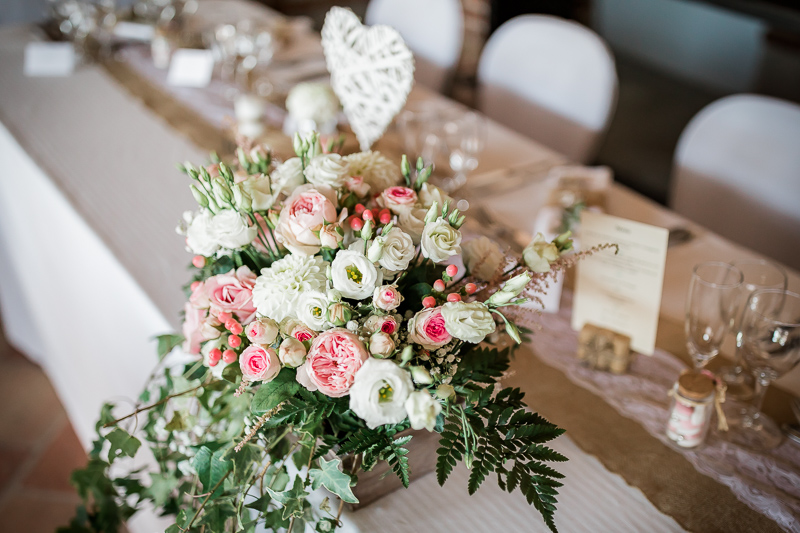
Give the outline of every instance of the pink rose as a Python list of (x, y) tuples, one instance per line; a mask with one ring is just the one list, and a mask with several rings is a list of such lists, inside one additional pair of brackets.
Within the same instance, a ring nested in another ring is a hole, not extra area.
[(392, 335), (398, 330), (398, 324), (394, 317), (390, 316), (385, 316), (371, 315), (364, 324), (365, 329), (370, 333), (374, 333), (380, 331)]
[(211, 277), (204, 284), (204, 289), (209, 301), (213, 313), (227, 312), (235, 315), (240, 322), (247, 324), (254, 318), (256, 310), (252, 300), (252, 290), (255, 284), (256, 276), (248, 267), (242, 266), (236, 270), (232, 270), (226, 274), (222, 274)]
[(433, 307), (435, 308), (424, 309), (416, 314), (408, 323), (409, 335), (409, 339), (413, 342), (419, 344), (429, 350), (436, 349), (448, 343), (452, 339), (451, 335), (447, 332), (444, 319), (441, 312), (441, 307)]
[(313, 340), (317, 336), (317, 332), (313, 330), (307, 326), (301, 323), (295, 326), (290, 332), (290, 336), (302, 342), (309, 341)]
[(273, 343), (277, 337), (279, 329), (278, 324), (273, 320), (266, 317), (262, 317), (251, 322), (245, 329), (245, 333), (249, 341), (255, 344), (268, 345)]
[(386, 189), (382, 192), (378, 200), (379, 204), (390, 209), (394, 214), (399, 214), (407, 211), (416, 204), (418, 199), (417, 194), (413, 189), (406, 187), (398, 186), (394, 186)]
[(185, 339), (183, 346), (183, 350), (191, 354), (199, 354), (202, 342), (207, 340), (203, 334), (202, 327), (207, 314), (207, 310), (195, 308), (191, 303), (187, 302), (184, 307), (185, 315), (182, 327), (182, 332)]
[(306, 362), (298, 368), (297, 381), (310, 390), (319, 390), (324, 394), (331, 397), (339, 397), (347, 395), (357, 372), (365, 361), (370, 357), (364, 345), (354, 333), (342, 328), (336, 328), (321, 333), (313, 342), (307, 356)]
[(363, 177), (359, 176), (351, 176), (345, 179), (345, 184), (346, 188), (357, 196), (361, 197), (365, 197), (369, 194), (370, 190), (370, 185), (364, 181)]
[(240, 366), (244, 379), (251, 382), (258, 381), (262, 381), (266, 382), (272, 380), (282, 368), (277, 354), (273, 348), (267, 348), (257, 345), (251, 345), (243, 351), (239, 358)]
[(205, 285), (203, 282), (199, 282), (193, 290), (189, 300), (194, 307), (198, 309), (206, 309), (210, 306), (210, 302), (207, 294)]
[(373, 303), (376, 307), (385, 311), (395, 310), (404, 299), (395, 286), (389, 285), (385, 285), (376, 288), (373, 294)]
[(319, 190), (324, 188), (306, 185), (298, 187), (286, 201), (285, 205), (280, 214), (277, 228), (279, 241), (292, 252), (304, 255), (313, 255), (320, 251), (321, 244), (318, 233), (321, 229), (324, 222), (332, 223), (336, 221), (337, 217), (336, 209), (333, 202)]

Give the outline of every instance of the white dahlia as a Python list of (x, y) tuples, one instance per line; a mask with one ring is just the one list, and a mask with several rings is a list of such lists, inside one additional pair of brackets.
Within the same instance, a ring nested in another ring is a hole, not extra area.
[(253, 291), (253, 302), (257, 309), (258, 315), (268, 317), (279, 322), (289, 316), (296, 317), (298, 304), (303, 293), (313, 291), (325, 292), (326, 286), (326, 274), (327, 262), (317, 256), (306, 256), (298, 254), (291, 254), (273, 263), (271, 267), (262, 269), (261, 274), (257, 279)]

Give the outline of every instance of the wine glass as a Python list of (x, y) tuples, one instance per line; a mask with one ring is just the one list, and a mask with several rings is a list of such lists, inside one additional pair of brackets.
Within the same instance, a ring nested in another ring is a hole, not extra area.
[(468, 112), (444, 123), (445, 142), (449, 150), (449, 164), (455, 175), (449, 180), (444, 183), (447, 192), (453, 192), (466, 184), (467, 174), (477, 168), (480, 154), (484, 150), (486, 142), (486, 122), (482, 116), (474, 112)]
[(441, 112), (428, 102), (417, 102), (410, 104), (398, 117), (398, 130), (406, 153), (410, 161), (414, 161), (420, 156), (426, 164), (435, 163), (438, 155), (442, 150), (443, 141), (440, 133)]
[[(763, 259), (747, 259), (731, 262), (743, 273), (742, 301), (746, 302), (751, 294), (758, 289), (771, 289), (786, 290), (788, 281), (786, 273), (781, 267), (770, 261)], [(745, 313), (743, 309), (734, 316), (735, 321), (732, 325), (732, 331), (737, 332), (737, 348), (734, 361), (734, 365), (722, 367), (719, 372), (720, 377), (727, 385), (727, 397), (736, 400), (747, 400), (752, 397), (753, 389), (752, 375), (742, 369), (741, 351), (738, 347), (740, 343), (740, 335), (741, 315)]]
[(686, 305), (685, 332), (688, 350), (693, 360), (695, 369), (700, 370), (719, 353), (720, 347), (738, 308), (743, 278), (742, 272), (736, 267), (730, 264), (721, 262), (705, 262), (695, 266), (692, 275)]
[(766, 449), (775, 448), (782, 440), (782, 434), (776, 423), (761, 411), (765, 393), (770, 383), (794, 368), (800, 361), (800, 295), (783, 289), (760, 289), (751, 294), (742, 316), (740, 333), (738, 337), (742, 359), (746, 367), (754, 374), (756, 388), (753, 402), (741, 420), (732, 420), (732, 439), (748, 445)]

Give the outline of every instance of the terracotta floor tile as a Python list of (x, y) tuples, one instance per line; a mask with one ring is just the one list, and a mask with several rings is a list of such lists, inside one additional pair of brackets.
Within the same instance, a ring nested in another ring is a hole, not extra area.
[(28, 450), (0, 446), (0, 495), (7, 488), (15, 473), (24, 463), (29, 454)]
[(87, 456), (70, 423), (65, 423), (64, 428), (38, 459), (36, 463), (23, 482), (24, 487), (55, 490), (60, 491), (75, 492), (69, 481), (71, 473), (74, 469), (85, 465), (87, 461)]
[(0, 531), (7, 533), (53, 533), (58, 527), (67, 525), (74, 515), (78, 503), (77, 495), (73, 498), (67, 498), (34, 491), (23, 491), (8, 500), (0, 510)]

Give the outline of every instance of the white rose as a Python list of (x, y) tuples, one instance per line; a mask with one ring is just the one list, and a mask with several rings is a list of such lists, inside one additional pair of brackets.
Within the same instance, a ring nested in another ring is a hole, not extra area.
[(406, 410), (404, 405), (410, 393), (414, 388), (409, 372), (401, 368), (392, 361), (368, 358), (358, 371), (349, 392), (350, 396), (350, 409), (366, 422), (368, 427), (372, 429), (385, 424), (396, 424), (406, 419)]
[(250, 244), (257, 237), (257, 227), (248, 225), (244, 217), (237, 212), (232, 210), (223, 210), (212, 217), (208, 227), (208, 232), (218, 245), (224, 248), (233, 249), (237, 249)]
[(398, 223), (401, 229), (407, 233), (408, 233), (415, 245), (420, 243), (421, 237), (425, 227), (425, 223), (424, 220), (427, 213), (427, 208), (413, 208), (401, 213), (398, 217)]
[(192, 218), (186, 232), (186, 244), (192, 253), (205, 256), (210, 256), (216, 252), (219, 247), (219, 245), (209, 231), (209, 227), (211, 220), (211, 216), (207, 211), (203, 211)]
[(270, 177), (272, 181), (272, 188), (276, 197), (282, 193), (288, 196), (298, 187), (305, 183), (305, 177), (303, 173), (302, 160), (298, 157), (294, 157), (281, 164), (271, 173)]
[(452, 199), (446, 193), (436, 186), (426, 182), (422, 186), (418, 192), (419, 203), (426, 209), (429, 209), (434, 202), (437, 202), (440, 207), (443, 207), (446, 202), (450, 201), (452, 205)]
[(381, 359), (388, 357), (394, 353), (395, 345), (394, 340), (390, 334), (378, 331), (369, 338), (369, 353)]
[(499, 246), (492, 240), (484, 236), (466, 242), (462, 245), (463, 257), (464, 263), (471, 274), (482, 280), (487, 281), (492, 279), (498, 271), (504, 259), (504, 255)]
[(333, 287), (345, 297), (359, 300), (371, 297), (375, 288), (382, 283), (382, 272), (360, 252), (353, 250), (344, 250), (338, 252), (331, 265), (331, 275)]
[(302, 342), (292, 337), (286, 337), (280, 345), (278, 353), (281, 363), (288, 367), (296, 368), (302, 365), (305, 361), (307, 351)]
[(550, 264), (559, 258), (559, 251), (555, 244), (548, 242), (541, 233), (537, 233), (532, 241), (523, 251), (523, 259), (526, 265), (534, 272), (541, 273), (547, 273), (550, 269)]
[(312, 120), (319, 126), (331, 121), (337, 117), (340, 105), (338, 99), (328, 83), (320, 83), (306, 82), (295, 85), (288, 94), (286, 100), (286, 108), (290, 115), (299, 121)]
[(333, 153), (331, 154), (323, 154), (311, 159), (307, 165), (304, 173), (308, 182), (317, 185), (326, 185), (335, 188), (339, 188), (343, 186), (347, 177), (349, 176), (349, 170), (347, 162), (338, 154)]
[(495, 331), (495, 322), (486, 305), (480, 302), (447, 302), (442, 307), (442, 313), (447, 331), (454, 337), (464, 341), (476, 344), (481, 342), (486, 336)]
[(461, 233), (455, 229), (443, 218), (439, 217), (436, 221), (427, 223), (423, 232), (420, 243), (423, 256), (427, 257), (437, 264), (451, 257), (460, 253)]
[(410, 236), (399, 228), (392, 228), (384, 237), (383, 251), (378, 263), (384, 268), (390, 271), (401, 271), (406, 269), (414, 256), (415, 250), (414, 242)]
[(412, 429), (416, 430), (420, 430), (424, 428), (432, 432), (435, 426), (437, 417), (441, 410), (441, 405), (430, 394), (427, 390), (413, 391), (407, 399), (405, 403), (405, 407)]
[(275, 198), (272, 193), (270, 178), (263, 174), (249, 176), (238, 185), (252, 198), (252, 209), (256, 211), (268, 210), (273, 205)]
[(326, 327), (326, 313), (328, 305), (328, 301), (325, 293), (318, 291), (308, 291), (303, 294), (298, 301), (297, 316), (300, 320), (312, 329), (316, 331), (323, 331)]

